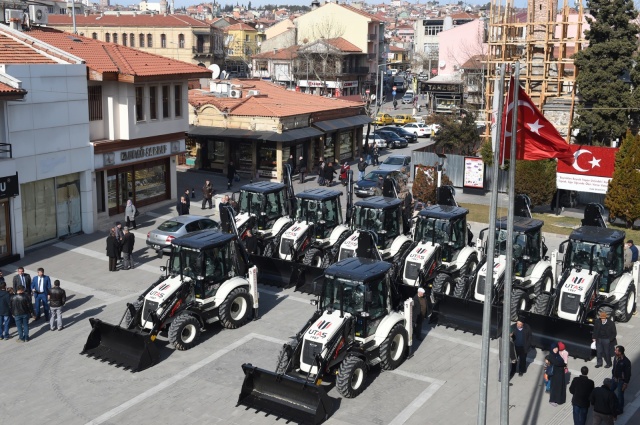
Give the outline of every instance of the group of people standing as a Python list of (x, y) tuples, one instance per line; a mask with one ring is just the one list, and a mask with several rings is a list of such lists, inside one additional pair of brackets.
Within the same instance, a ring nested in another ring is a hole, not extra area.
[(9, 330), (12, 317), (15, 322), (17, 330), (17, 337), (16, 342), (29, 342), (29, 317), (38, 322), (41, 317), (41, 308), (51, 331), (63, 329), (62, 316), (62, 308), (66, 302), (66, 292), (60, 286), (60, 280), (55, 280), (52, 286), (50, 276), (44, 275), (44, 268), (38, 268), (37, 276), (32, 279), (30, 275), (24, 272), (24, 267), (18, 267), (18, 273), (13, 279), (13, 287), (8, 288), (4, 280), (0, 282), (0, 340), (10, 340)]
[(115, 227), (111, 228), (109, 235), (106, 240), (106, 252), (109, 259), (109, 271), (118, 271), (117, 267), (118, 261), (122, 261), (122, 270), (128, 270), (134, 267), (132, 254), (133, 252), (135, 241), (135, 236), (132, 234), (127, 226), (123, 227), (121, 223), (117, 222)]

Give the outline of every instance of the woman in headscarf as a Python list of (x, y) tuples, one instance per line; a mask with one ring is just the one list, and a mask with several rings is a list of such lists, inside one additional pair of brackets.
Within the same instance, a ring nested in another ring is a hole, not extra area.
[(547, 358), (549, 362), (553, 367), (553, 374), (550, 378), (551, 382), (549, 403), (554, 407), (560, 404), (564, 404), (566, 401), (566, 388), (564, 368), (566, 364), (559, 352), (558, 343), (552, 344), (550, 352)]

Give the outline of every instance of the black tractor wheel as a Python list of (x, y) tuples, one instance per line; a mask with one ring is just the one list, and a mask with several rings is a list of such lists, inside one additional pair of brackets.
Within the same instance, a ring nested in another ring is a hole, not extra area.
[(399, 323), (392, 328), (387, 337), (382, 343), (380, 347), (381, 368), (385, 370), (394, 370), (402, 364), (406, 358), (408, 345), (407, 346), (408, 338), (406, 331), (402, 325)]
[(282, 348), (278, 356), (276, 368), (276, 374), (284, 374), (290, 371), (291, 367), (290, 362), (292, 354), (292, 348), (289, 344), (285, 344)]
[(527, 293), (520, 289), (516, 289), (512, 291), (511, 304), (511, 321), (517, 321), (518, 317), (520, 311), (528, 311), (530, 307), (529, 299)]
[(168, 338), (175, 348), (182, 351), (190, 349), (197, 345), (199, 341), (201, 330), (201, 325), (197, 318), (189, 314), (181, 314), (170, 325), (168, 333)]
[(321, 250), (316, 248), (309, 248), (305, 254), (303, 260), (303, 264), (308, 266), (321, 267), (323, 259), (323, 254)]
[(443, 293), (447, 295), (451, 295), (454, 290), (454, 284), (453, 280), (449, 274), (443, 273), (439, 273), (435, 278), (433, 284), (432, 289), (434, 293)]
[(466, 299), (467, 297), (467, 286), (468, 281), (463, 278), (461, 278), (456, 281), (453, 296), (457, 298)]
[(223, 327), (229, 329), (235, 329), (241, 327), (249, 321), (252, 313), (252, 307), (251, 298), (246, 288), (240, 287), (233, 290), (220, 305), (219, 310), (219, 320)]
[(132, 304), (136, 312), (135, 316), (132, 316), (128, 306), (123, 320), (124, 327), (127, 329), (131, 329), (135, 328), (138, 322), (143, 305), (143, 300), (137, 300)]
[(632, 282), (629, 286), (624, 296), (621, 297), (618, 302), (616, 311), (615, 312), (616, 320), (622, 322), (628, 322), (631, 318), (636, 307), (635, 285)]
[(461, 276), (468, 276), (472, 275), (475, 271), (477, 267), (479, 262), (478, 259), (477, 254), (473, 253), (472, 252), (464, 264), (461, 269)]
[(534, 292), (537, 297), (544, 292), (550, 293), (553, 289), (554, 285), (553, 280), (553, 276), (550, 269), (547, 269), (544, 273), (538, 282), (537, 281), (534, 287)]
[(263, 252), (263, 256), (269, 258), (274, 258), (277, 247), (276, 246), (275, 241), (271, 241), (266, 244), (266, 245)]
[(353, 398), (360, 394), (364, 389), (368, 373), (367, 367), (364, 360), (356, 356), (351, 355), (346, 357), (340, 365), (338, 374), (336, 380), (336, 385), (339, 393), (346, 398)]
[(531, 311), (535, 314), (547, 316), (550, 312), (549, 311), (549, 306), (551, 299), (551, 295), (547, 293), (544, 293), (536, 297)]

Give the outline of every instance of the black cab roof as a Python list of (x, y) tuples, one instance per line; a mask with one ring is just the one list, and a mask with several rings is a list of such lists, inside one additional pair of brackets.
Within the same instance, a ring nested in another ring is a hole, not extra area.
[[(544, 224), (544, 222), (537, 219), (514, 216), (514, 231), (517, 232), (523, 233), (541, 228)], [(496, 227), (499, 229), (507, 229), (507, 217), (502, 217), (496, 220)]]
[(201, 250), (225, 245), (231, 240), (237, 237), (233, 234), (220, 232), (219, 230), (208, 229), (195, 232), (173, 239), (171, 244), (183, 247)]
[(419, 212), (419, 217), (426, 218), (446, 219), (448, 220), (460, 217), (461, 216), (466, 216), (469, 212), (469, 210), (458, 206), (440, 205), (432, 205), (426, 207)]
[(296, 194), (296, 197), (300, 199), (308, 199), (312, 200), (321, 201), (329, 199), (336, 198), (342, 195), (342, 192), (338, 191), (321, 188), (317, 188), (315, 189), (310, 189), (300, 193)]
[(378, 278), (385, 275), (391, 267), (391, 263), (372, 259), (356, 257), (351, 257), (335, 263), (327, 268), (325, 272), (325, 276), (340, 278), (350, 280), (363, 282), (371, 279)]
[(282, 183), (263, 181), (257, 182), (248, 184), (243, 186), (239, 189), (249, 192), (258, 193), (270, 193), (279, 191), (286, 186)]
[(354, 204), (357, 206), (375, 209), (391, 209), (396, 207), (402, 204), (401, 200), (397, 198), (386, 197), (380, 196), (373, 196), (359, 201)]
[(582, 226), (572, 232), (570, 236), (570, 240), (588, 242), (609, 245), (616, 245), (623, 242), (626, 235), (624, 231), (607, 228), (591, 226)]

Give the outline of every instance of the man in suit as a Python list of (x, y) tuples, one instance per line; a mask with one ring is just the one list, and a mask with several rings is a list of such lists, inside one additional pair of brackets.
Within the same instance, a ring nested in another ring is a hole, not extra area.
[(532, 331), (528, 324), (519, 319), (516, 324), (511, 333), (511, 338), (513, 338), (518, 359), (518, 375), (521, 376), (526, 372), (527, 364), (527, 355), (530, 349), (531, 345)]
[(25, 288), (24, 292), (30, 299), (32, 294), (31, 289), (31, 277), (28, 273), (24, 273), (24, 269), (21, 265), (17, 270), (18, 274), (13, 277), (13, 287), (14, 293), (17, 293), (17, 289), (21, 284)]
[(48, 322), (50, 319), (50, 314), (48, 302), (48, 296), (51, 289), (51, 281), (49, 277), (44, 274), (44, 268), (38, 268), (38, 275), (32, 281), (31, 289), (34, 294), (36, 320), (40, 320), (40, 302), (42, 302), (44, 311), (45, 318)]

